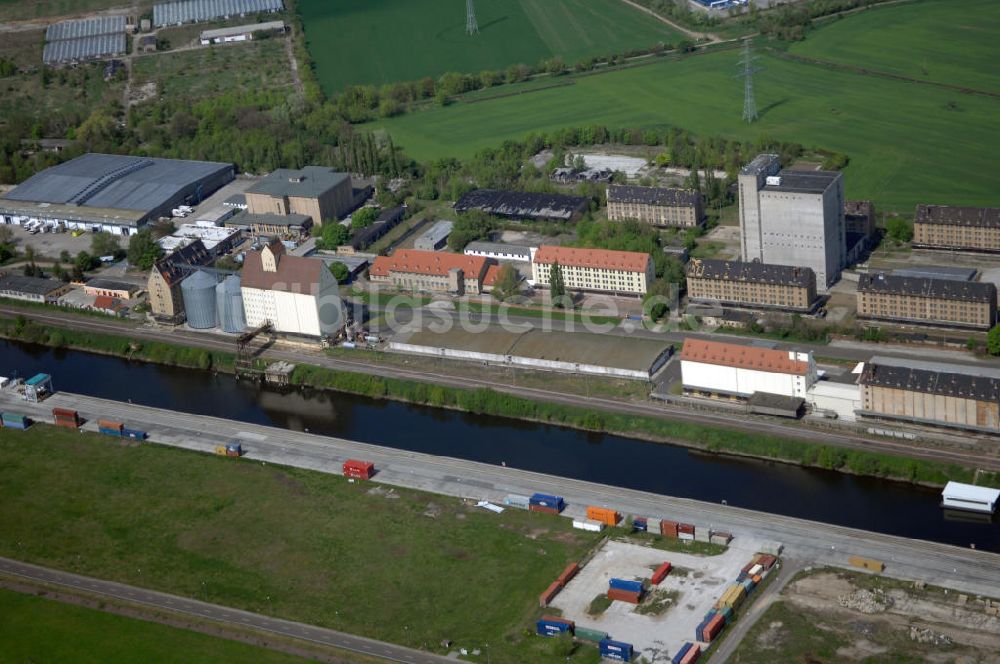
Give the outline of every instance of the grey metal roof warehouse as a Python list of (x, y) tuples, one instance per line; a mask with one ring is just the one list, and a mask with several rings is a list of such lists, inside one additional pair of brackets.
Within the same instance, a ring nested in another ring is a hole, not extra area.
[(319, 166), (307, 166), (301, 169), (277, 169), (272, 172), (246, 190), (248, 194), (265, 194), (271, 196), (283, 196), (312, 198), (320, 196), (349, 178), (348, 174), (336, 171), (332, 168)]
[(46, 31), (45, 40), (49, 42), (53, 41), (79, 38), (118, 33), (124, 34), (126, 30), (126, 17), (122, 15), (111, 15), (64, 21), (50, 25)]
[(282, 0), (181, 0), (176, 2), (167, 2), (154, 5), (153, 16), (153, 22), (156, 27), (160, 27), (168, 25), (211, 20), (218, 18), (236, 16), (260, 12), (276, 12), (284, 9)]
[(456, 211), (462, 212), (472, 209), (478, 209), (492, 215), (518, 219), (571, 220), (575, 215), (584, 212), (587, 206), (587, 199), (583, 197), (549, 193), (521, 192), (480, 189), (465, 194), (453, 205)]
[(732, 261), (713, 259), (694, 259), (687, 266), (687, 276), (689, 277), (758, 283), (806, 287), (815, 282), (814, 270), (807, 267), (778, 265), (756, 262)]
[(882, 273), (868, 273), (860, 275), (857, 292), (896, 294), (974, 302), (983, 302), (988, 303), (997, 301), (997, 289), (994, 283), (906, 277), (898, 276)]
[(874, 356), (864, 367), (859, 382), (864, 385), (881, 387), (986, 401), (1000, 401), (1000, 370), (984, 367), (952, 364), (879, 356)]
[(50, 218), (57, 213), (70, 221), (94, 216), (103, 217), (113, 224), (117, 218), (134, 225), (158, 216), (169, 216), (171, 207), (190, 201), (199, 201), (234, 178), (233, 164), (90, 153), (36, 174), (0, 198), (0, 213), (20, 215), (32, 210)]
[(64, 283), (58, 280), (48, 278), (32, 277), (12, 274), (0, 273), (0, 291), (9, 292), (16, 292), (33, 295), (45, 295), (64, 287)]
[(673, 188), (649, 187), (626, 185), (609, 185), (607, 193), (608, 202), (617, 202), (643, 204), (658, 206), (694, 206), (701, 200), (701, 194), (697, 190)]
[(233, 36), (237, 36), (262, 31), (272, 32), (273, 31), (282, 31), (286, 28), (284, 21), (271, 21), (235, 26), (205, 30), (200, 34), (200, 40), (208, 40)]
[(45, 64), (110, 56), (121, 55), (126, 52), (126, 37), (124, 33), (93, 36), (49, 42), (45, 44), (42, 59)]

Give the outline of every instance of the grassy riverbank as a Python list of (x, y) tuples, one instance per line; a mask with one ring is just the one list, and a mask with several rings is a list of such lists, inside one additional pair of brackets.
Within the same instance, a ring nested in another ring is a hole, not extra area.
[[(943, 485), (949, 480), (971, 482), (976, 478), (974, 469), (958, 465), (807, 442), (790, 437), (756, 433), (647, 416), (629, 415), (533, 400), (487, 389), (464, 389), (299, 364), (291, 378), (295, 385), (459, 410), (472, 413), (514, 418), (679, 444), (711, 452), (748, 456), (858, 474), (931, 485)], [(27, 342), (101, 353), (175, 366), (230, 371), (234, 362), (232, 354), (148, 341), (131, 341), (121, 336), (77, 331), (39, 325), (20, 319), (15, 321), (0, 319), (0, 336)], [(976, 483), (987, 486), (1000, 486), (1000, 473), (980, 473)]]
[[(0, 428), (0, 523), (4, 524), (0, 555), (75, 572), (304, 622), (441, 653), (443, 639), (473, 650), (489, 643), (492, 662), (564, 662), (564, 657), (551, 657), (546, 640), (522, 632), (539, 613), (537, 597), (570, 561), (580, 560), (602, 535), (573, 530), (568, 519), (514, 509), (497, 515), (455, 498), (367, 483), (351, 483), (344, 478), (313, 471), (213, 456), (157, 445), (124, 444), (108, 437), (38, 424), (27, 432)], [(574, 663), (596, 662), (596, 649), (580, 649)]]

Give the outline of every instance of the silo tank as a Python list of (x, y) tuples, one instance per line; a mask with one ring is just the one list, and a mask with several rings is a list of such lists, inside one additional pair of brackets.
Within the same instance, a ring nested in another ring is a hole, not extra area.
[(241, 287), (241, 278), (237, 275), (231, 275), (216, 286), (217, 312), (219, 323), (225, 333), (242, 333), (246, 326)]
[(188, 326), (195, 329), (210, 329), (216, 327), (218, 323), (216, 311), (216, 278), (207, 272), (198, 270), (181, 283), (182, 296), (187, 317)]

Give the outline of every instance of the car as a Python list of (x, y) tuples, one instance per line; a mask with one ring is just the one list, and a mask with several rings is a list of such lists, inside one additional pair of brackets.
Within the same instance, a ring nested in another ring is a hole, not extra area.
[(78, 229), (73, 231), (72, 231), (71, 235), (73, 236), (71, 237), (78, 237), (82, 235), (83, 235), (84, 231)]

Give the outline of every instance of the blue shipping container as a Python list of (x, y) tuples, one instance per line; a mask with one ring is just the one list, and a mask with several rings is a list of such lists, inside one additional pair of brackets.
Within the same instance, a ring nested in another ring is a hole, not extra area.
[(710, 618), (704, 620), (696, 627), (695, 632), (695, 641), (702, 641), (703, 631), (710, 621), (712, 619)]
[(733, 609), (727, 606), (723, 608), (721, 612), (727, 624), (731, 623), (733, 619), (734, 615)]
[(534, 493), (530, 498), (529, 503), (535, 505), (539, 505), (560, 510), (564, 509), (565, 503), (563, 497), (538, 493)]
[(633, 647), (631, 644), (604, 639), (600, 643), (600, 653), (602, 657), (626, 662), (631, 661)]
[(147, 436), (146, 432), (139, 430), (135, 430), (124, 428), (122, 434), (123, 436), (139, 440), (145, 440)]
[(633, 531), (647, 531), (648, 525), (648, 519), (641, 517), (637, 517), (632, 521)]
[(755, 584), (752, 579), (748, 578), (743, 581), (742, 584), (744, 587), (747, 595), (751, 594), (755, 588)]
[(0, 418), (5, 426), (8, 426), (12, 428), (25, 429), (29, 426), (30, 422), (29, 417), (16, 413), (5, 412), (0, 414)]
[(122, 437), (122, 431), (118, 429), (102, 427), (100, 427), (99, 430), (100, 433), (117, 437)]
[(692, 647), (692, 643), (685, 643), (678, 651), (671, 660), (671, 664), (679, 664), (687, 653)]
[(570, 631), (570, 625), (563, 623), (559, 623), (543, 620), (539, 620), (536, 624), (536, 630), (538, 635), (547, 636), (556, 636), (564, 632)]
[(713, 608), (706, 613), (704, 617), (704, 621), (709, 621), (718, 612), (717, 610)]
[(609, 584), (610, 588), (614, 589), (623, 590), (630, 592), (635, 592), (642, 593), (644, 589), (643, 583), (639, 581), (632, 581), (615, 578), (611, 578)]

